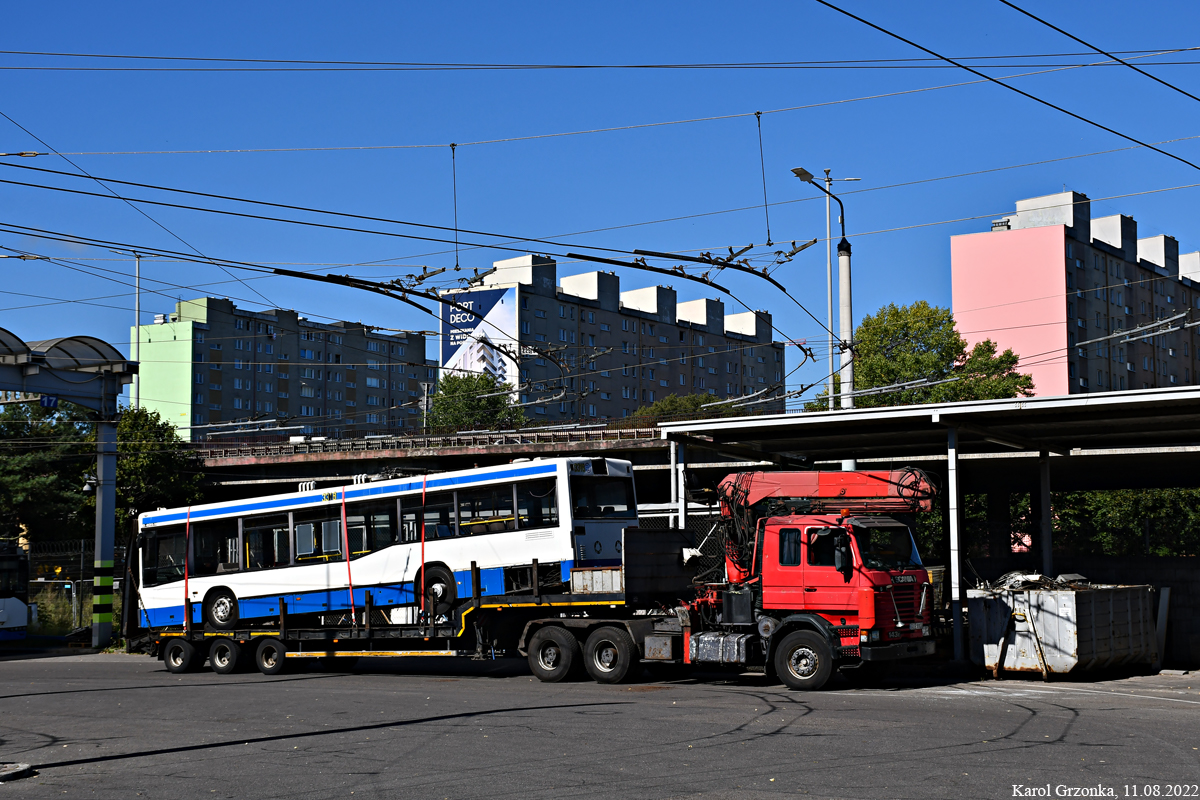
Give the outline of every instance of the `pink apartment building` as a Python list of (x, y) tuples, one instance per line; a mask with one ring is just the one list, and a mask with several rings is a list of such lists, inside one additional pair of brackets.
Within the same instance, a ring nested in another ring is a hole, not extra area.
[[(988, 338), (1020, 355), (1019, 369), (1032, 375), (1037, 396), (1147, 388), (1198, 383), (1196, 350), (1200, 319), (1200, 251), (1179, 255), (1177, 240), (1166, 235), (1137, 239), (1137, 222), (1124, 214), (1092, 219), (1087, 195), (1071, 191), (1016, 202), (1016, 213), (992, 222), (992, 231), (951, 237), (953, 311), (959, 330), (970, 345)], [(1154, 336), (1127, 341), (1125, 335), (1095, 340), (1157, 322)]]

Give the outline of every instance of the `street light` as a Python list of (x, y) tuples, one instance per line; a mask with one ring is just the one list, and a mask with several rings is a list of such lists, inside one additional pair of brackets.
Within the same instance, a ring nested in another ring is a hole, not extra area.
[[(850, 264), (851, 246), (846, 238), (844, 204), (829, 188), (834, 180), (857, 181), (858, 178), (832, 179), (829, 170), (825, 169), (824, 188), (820, 185), (814, 175), (802, 167), (792, 169), (793, 174), (801, 180), (811, 184), (825, 193), (827, 217), (827, 309), (829, 317), (829, 345), (831, 366), (833, 361), (832, 320), (832, 265), (829, 198), (838, 201), (840, 212), (839, 216), (842, 238), (838, 245), (839, 265), (839, 330), (841, 351), (841, 365), (838, 371), (841, 376), (841, 405), (844, 409), (853, 407), (853, 395), (848, 393), (853, 391), (853, 371), (852, 356), (847, 347), (853, 336), (853, 325)], [(833, 407), (833, 394), (831, 386), (827, 393), (831, 411)]]

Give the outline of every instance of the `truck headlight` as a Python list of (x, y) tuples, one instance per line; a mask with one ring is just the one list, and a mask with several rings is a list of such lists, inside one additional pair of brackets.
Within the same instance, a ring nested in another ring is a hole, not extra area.
[(860, 633), (860, 643), (864, 643), (868, 642), (868, 633), (864, 631)]
[(870, 641), (874, 642), (879, 641), (880, 637), (880, 632), (877, 630), (871, 630), (870, 633)]
[(929, 637), (931, 634), (931, 629), (930, 625), (926, 624), (921, 626), (921, 633), (923, 637)]

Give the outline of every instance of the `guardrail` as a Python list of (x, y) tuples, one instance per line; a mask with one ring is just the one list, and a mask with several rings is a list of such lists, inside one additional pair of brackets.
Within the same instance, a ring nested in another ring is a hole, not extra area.
[(523, 445), (553, 445), (588, 442), (613, 442), (660, 439), (661, 431), (652, 428), (583, 429), (493, 432), (473, 434), (440, 434), (369, 438), (339, 439), (290, 443), (270, 443), (217, 447), (206, 444), (195, 446), (194, 452), (203, 459), (270, 457), (329, 453), (396, 451)]

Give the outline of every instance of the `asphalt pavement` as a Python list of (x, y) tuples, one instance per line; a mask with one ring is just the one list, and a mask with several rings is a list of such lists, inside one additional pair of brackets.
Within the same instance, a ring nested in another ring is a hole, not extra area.
[(1200, 787), (1200, 675), (1157, 675), (1098, 681), (931, 682), (912, 671), (880, 689), (855, 689), (838, 680), (819, 693), (795, 693), (760, 676), (731, 674), (613, 686), (584, 682), (549, 685), (533, 680), (522, 661), (376, 660), (348, 672), (296, 671), (269, 678), (253, 673), (218, 676), (208, 671), (176, 676), (146, 656), (101, 654), (0, 662), (0, 762), (29, 762), (36, 768), (32, 776), (0, 784), (0, 797), (43, 798), (413, 798), (780, 798), (800, 795), (847, 798), (982, 798), (1084, 796), (1099, 789), (1118, 797), (1197, 797)]

